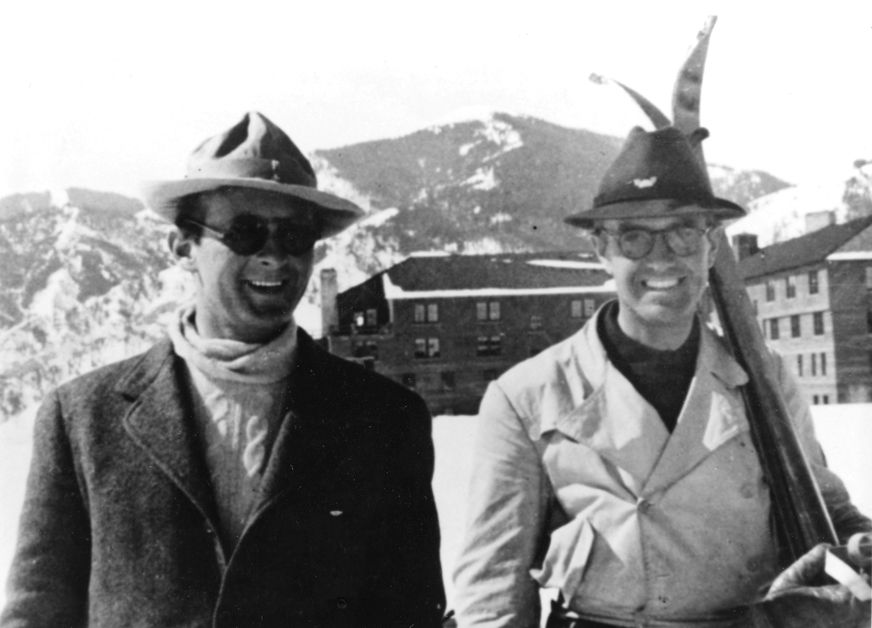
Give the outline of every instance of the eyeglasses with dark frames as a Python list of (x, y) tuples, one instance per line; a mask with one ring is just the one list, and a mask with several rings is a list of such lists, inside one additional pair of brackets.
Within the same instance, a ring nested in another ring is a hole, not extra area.
[[(183, 222), (201, 228), (205, 235), (220, 241), (237, 255), (250, 256), (262, 250), (272, 235), (280, 250), (289, 255), (298, 256), (311, 251), (318, 238), (314, 230), (289, 220), (270, 221), (255, 215), (243, 214), (234, 217), (228, 229), (220, 230), (201, 222), (186, 217)], [(271, 231), (271, 224), (275, 225)]]
[(622, 254), (629, 259), (636, 260), (646, 257), (653, 249), (657, 235), (662, 235), (668, 248), (678, 256), (683, 257), (693, 255), (700, 250), (703, 240), (713, 227), (702, 228), (685, 225), (676, 225), (665, 229), (653, 230), (637, 227), (617, 231), (601, 228), (596, 231), (605, 233), (615, 239)]

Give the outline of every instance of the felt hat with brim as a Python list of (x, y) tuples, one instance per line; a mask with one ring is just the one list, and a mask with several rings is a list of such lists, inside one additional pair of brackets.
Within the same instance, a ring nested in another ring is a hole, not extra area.
[(186, 196), (227, 187), (255, 189), (282, 194), (306, 201), (314, 206), (316, 222), (319, 227), (319, 237), (324, 238), (342, 231), (364, 215), (364, 211), (357, 205), (345, 199), (317, 189), (317, 179), (311, 164), (283, 130), (258, 112), (249, 112), (232, 128), (206, 140), (195, 149), (188, 161), (186, 174), (183, 179), (146, 182), (142, 187), (142, 194), (148, 206), (165, 219), (176, 222), (179, 200)]
[(694, 152), (693, 143), (700, 141), (709, 134), (705, 129), (698, 129), (690, 138), (674, 127), (668, 127), (649, 132), (636, 126), (630, 133), (619, 154), (604, 175), (591, 208), (570, 215), (564, 220), (569, 224), (588, 229), (601, 220), (637, 218), (654, 218), (695, 214), (707, 215), (719, 219), (733, 219), (745, 215), (745, 210), (734, 202), (715, 197), (707, 173)]

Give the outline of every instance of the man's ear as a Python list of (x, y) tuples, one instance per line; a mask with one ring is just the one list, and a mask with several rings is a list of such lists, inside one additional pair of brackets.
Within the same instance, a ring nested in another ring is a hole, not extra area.
[(193, 256), (193, 242), (191, 236), (186, 235), (179, 230), (178, 227), (174, 227), (170, 232), (168, 236), (168, 246), (178, 265), (183, 269), (190, 272), (196, 272), (196, 265)]
[(724, 226), (719, 224), (715, 226), (708, 232), (707, 237), (709, 241), (709, 249), (707, 261), (707, 266), (709, 269), (713, 267), (718, 253), (721, 240), (721, 234)]

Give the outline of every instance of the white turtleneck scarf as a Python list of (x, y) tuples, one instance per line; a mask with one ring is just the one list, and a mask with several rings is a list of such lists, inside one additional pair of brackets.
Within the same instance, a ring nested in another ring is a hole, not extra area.
[(296, 343), (296, 326), (292, 321), (279, 336), (265, 344), (251, 344), (233, 340), (204, 338), (199, 335), (194, 323), (194, 307), (190, 305), (180, 309), (168, 330), (175, 351), (185, 362), (199, 439), (213, 484), (222, 534), (229, 547), (235, 547), (259, 498), (258, 490), (274, 439), (285, 413), (283, 409)]

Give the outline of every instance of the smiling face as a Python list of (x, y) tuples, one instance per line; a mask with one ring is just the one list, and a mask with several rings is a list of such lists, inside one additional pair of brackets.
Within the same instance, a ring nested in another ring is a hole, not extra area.
[[(205, 235), (199, 238), (177, 230), (170, 234), (170, 246), (182, 267), (194, 273), (197, 279), (196, 324), (199, 334), (204, 337), (230, 339), (254, 343), (267, 341), (280, 334), (293, 319), (293, 313), (305, 291), (313, 270), (313, 249), (299, 255), (284, 253), (271, 236), (261, 250), (251, 255), (238, 255), (217, 239)], [(314, 229), (314, 218), (310, 207), (287, 196), (245, 188), (229, 188), (201, 195), (192, 205), (195, 215), (188, 216), (219, 231), (227, 230), (234, 217), (243, 214), (255, 215), (268, 221), (287, 220), (299, 225), (301, 229)]]
[[(679, 256), (669, 247), (663, 234), (657, 234), (651, 252), (639, 259), (628, 259), (621, 251), (615, 235), (602, 233), (596, 236), (597, 251), (606, 270), (613, 276), (620, 305), (618, 323), (628, 336), (651, 347), (661, 349), (674, 349), (681, 345), (690, 333), (697, 308), (707, 284), (708, 271), (714, 262), (716, 249), (711, 233), (703, 235), (699, 249), (690, 255)], [(684, 216), (614, 220), (603, 221), (601, 227), (609, 232), (618, 233), (633, 229), (659, 231), (678, 226), (686, 226), (703, 230), (707, 227), (705, 218), (697, 213)]]

